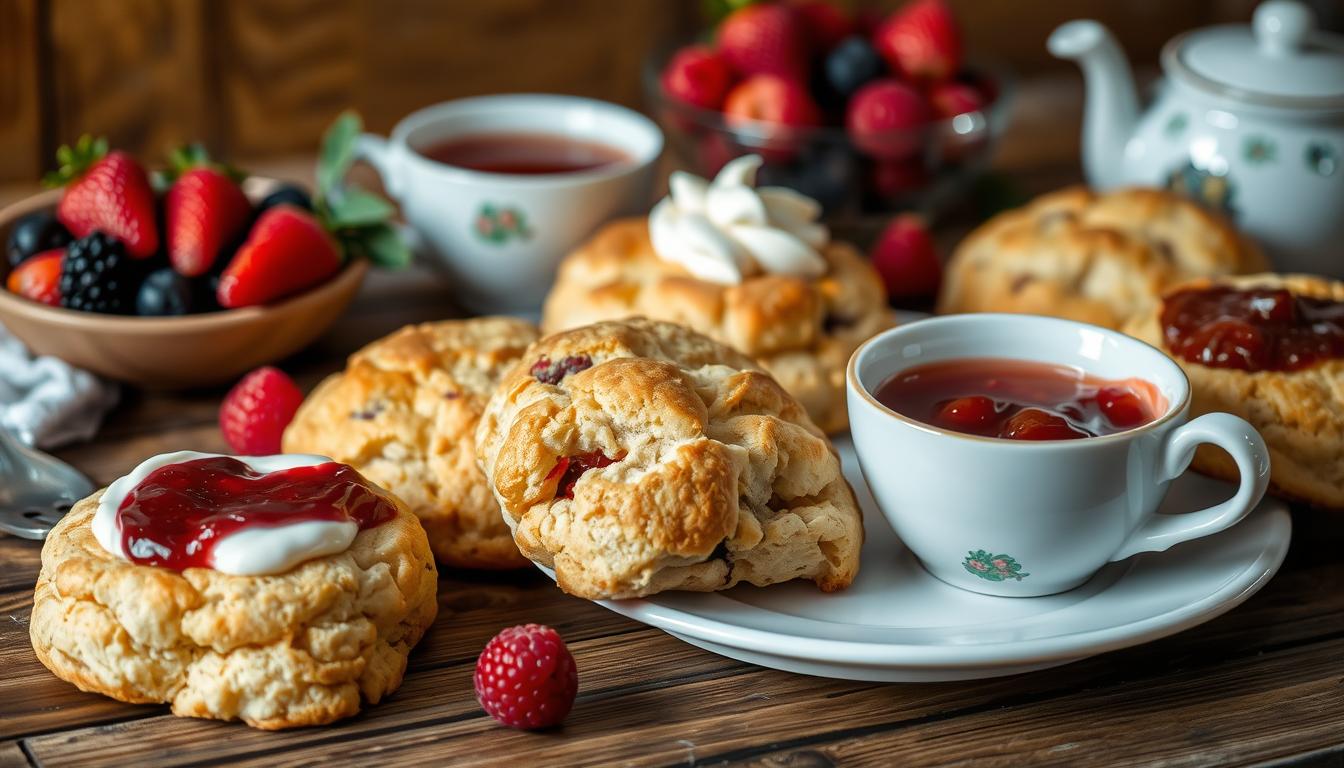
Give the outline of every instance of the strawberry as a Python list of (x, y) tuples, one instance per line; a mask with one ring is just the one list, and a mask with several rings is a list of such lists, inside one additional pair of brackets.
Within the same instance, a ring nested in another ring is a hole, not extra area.
[(679, 50), (670, 60), (662, 72), (661, 83), (666, 94), (688, 104), (706, 109), (716, 110), (720, 108), (732, 82), (733, 74), (731, 69), (721, 56), (707, 46), (693, 45)]
[(929, 296), (936, 292), (941, 281), (942, 269), (932, 238), (921, 218), (913, 214), (903, 214), (897, 216), (880, 235), (872, 250), (871, 260), (882, 279), (889, 297), (896, 298)]
[(828, 0), (803, 0), (792, 5), (807, 32), (814, 51), (822, 55), (831, 50), (854, 31), (854, 26), (843, 10)]
[(233, 242), (246, 226), (252, 215), (251, 204), (227, 169), (211, 164), (199, 149), (186, 148), (174, 154), (174, 169), (177, 175), (164, 198), (167, 248), (170, 263), (182, 276), (195, 277), (208, 272), (222, 251)]
[(278, 369), (268, 366), (256, 369), (244, 376), (224, 397), (219, 410), (219, 424), (226, 442), (232, 450), (241, 455), (270, 455), (280, 453), (283, 433), (303, 401), (303, 394), (290, 377)]
[(958, 82), (948, 82), (935, 85), (928, 90), (928, 98), (935, 116), (941, 119), (945, 119), (980, 110), (985, 106), (985, 100), (981, 92), (972, 86)]
[(789, 127), (803, 127), (816, 125), (820, 118), (819, 109), (805, 88), (797, 82), (774, 75), (760, 74), (746, 79), (729, 92), (724, 105), (725, 120), (731, 126), (751, 129), (761, 127), (750, 125), (755, 122), (763, 122)]
[(880, 79), (866, 84), (856, 92), (849, 105), (846, 116), (846, 124), (850, 137), (859, 148), (876, 158), (893, 159), (906, 158), (917, 154), (923, 143), (923, 128), (929, 120), (928, 107), (922, 95), (910, 86), (892, 79)]
[(94, 140), (86, 134), (74, 147), (64, 146), (57, 153), (60, 169), (47, 176), (46, 181), (51, 186), (65, 185), (65, 190), (56, 208), (57, 219), (77, 240), (99, 230), (121, 241), (132, 258), (148, 258), (158, 250), (159, 244), (154, 193), (144, 169), (127, 153), (116, 151), (108, 153), (105, 139)]
[(955, 18), (944, 0), (914, 0), (887, 18), (874, 32), (874, 45), (887, 61), (892, 70), (913, 81), (936, 82), (947, 80), (957, 73), (961, 65), (962, 52), (961, 33)]
[(52, 306), (61, 306), (61, 296), (59, 286), (64, 248), (58, 248), (40, 252), (30, 257), (14, 268), (8, 276), (7, 287), (9, 291), (34, 301)]
[(264, 304), (291, 295), (323, 281), (338, 271), (341, 265), (341, 252), (336, 242), (313, 215), (293, 205), (283, 204), (265, 211), (258, 219), (221, 276), (217, 292), (218, 303), (225, 308)]
[(717, 41), (719, 50), (725, 61), (742, 76), (762, 74), (776, 75), (801, 82), (806, 78), (810, 54), (808, 34), (799, 15), (790, 7), (766, 3), (747, 5), (735, 11), (724, 20), (719, 28)]

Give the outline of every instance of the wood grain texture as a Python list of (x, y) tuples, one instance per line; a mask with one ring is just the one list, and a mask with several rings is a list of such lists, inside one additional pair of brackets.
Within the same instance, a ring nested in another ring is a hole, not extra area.
[(194, 140), (215, 141), (213, 105), (205, 64), (203, 0), (120, 0), (111, 3), (98, 0), (50, 0), (51, 89), (54, 108), (53, 143), (73, 141), (84, 133), (107, 136), (112, 146), (123, 147), (157, 162), (174, 147)]
[(42, 42), (41, 14), (38, 0), (0, 0), (0, 146), (5, 148), (0, 154), (0, 178), (36, 178), (42, 168), (43, 145), (41, 90), (43, 84), (40, 47)]
[(0, 768), (28, 768), (31, 764), (18, 742), (14, 741), (8, 741), (6, 742), (0, 742)]

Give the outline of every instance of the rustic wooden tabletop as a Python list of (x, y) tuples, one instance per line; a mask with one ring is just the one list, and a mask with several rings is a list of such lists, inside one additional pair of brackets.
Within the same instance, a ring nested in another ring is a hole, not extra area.
[[(165, 707), (127, 705), (80, 691), (49, 674), (32, 654), (27, 624), (39, 558), (39, 544), (0, 536), (0, 766), (295, 765), (749, 765), (762, 766), (903, 765), (1199, 765), (1210, 764), (1344, 766), (1344, 517), (1296, 509), (1293, 547), (1280, 573), (1263, 591), (1223, 617), (1168, 639), (1048, 671), (978, 682), (887, 685), (819, 679), (764, 669), (711, 654), (561, 592), (539, 574), (442, 573), (439, 619), (412, 656), (403, 687), (384, 703), (338, 725), (276, 733), (230, 724), (172, 717)], [(580, 696), (564, 727), (540, 734), (498, 727), (476, 704), (470, 679), (476, 654), (498, 629), (525, 621), (551, 624), (565, 636), (580, 668)], [(180, 448), (223, 449), (215, 419), (220, 391), (168, 395), (128, 392), (95, 441), (59, 452), (101, 484), (114, 479), (147, 455)], [(448, 287), (424, 274), (371, 280), (353, 310), (316, 346), (283, 365), (307, 388), (339, 365), (351, 350), (407, 322), (437, 318), (451, 312)], [(1017, 124), (1000, 154), (999, 172), (1030, 194), (1076, 179), (1077, 90), (1065, 82), (1023, 89)]]

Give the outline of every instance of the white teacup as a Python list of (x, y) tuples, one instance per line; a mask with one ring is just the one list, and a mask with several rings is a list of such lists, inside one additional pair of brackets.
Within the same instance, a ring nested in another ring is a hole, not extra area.
[[(404, 118), (386, 139), (370, 134), (361, 135), (356, 152), (378, 170), (386, 189), (434, 257), (455, 279), (461, 304), (481, 312), (525, 311), (538, 309), (552, 282), (560, 259), (606, 221), (616, 216), (649, 210), (655, 163), (663, 148), (663, 135), (651, 120), (631, 110), (604, 102), (572, 96), (520, 94), (467, 98), (427, 107)], [(621, 151), (629, 160), (585, 171), (539, 175), (498, 174), (456, 167), (429, 159), (417, 151), (452, 138), (484, 134), (541, 134), (607, 145)]]
[[(879, 507), (902, 540), (933, 575), (954, 586), (991, 595), (1036, 596), (1062, 592), (1084, 583), (1106, 563), (1222, 531), (1244, 518), (1263, 497), (1269, 481), (1269, 455), (1259, 434), (1244, 419), (1218, 412), (1189, 421), (1190, 387), (1182, 369), (1159, 350), (1120, 333), (1072, 321), (1017, 315), (974, 314), (935, 318), (902, 325), (868, 340), (850, 359), (847, 372), (847, 401), (853, 440), (863, 474)], [(1105, 380), (1144, 379), (1164, 396), (1167, 409), (1151, 422), (1124, 432), (1085, 439), (1033, 442), (986, 438), (939, 429), (882, 406), (873, 393), (894, 374), (917, 365), (964, 358), (1007, 358), (1073, 366)], [(1229, 451), (1240, 471), (1240, 485), (1232, 499), (1205, 510), (1181, 514), (1156, 514), (1171, 480), (1183, 473), (1200, 443), (1212, 443)]]

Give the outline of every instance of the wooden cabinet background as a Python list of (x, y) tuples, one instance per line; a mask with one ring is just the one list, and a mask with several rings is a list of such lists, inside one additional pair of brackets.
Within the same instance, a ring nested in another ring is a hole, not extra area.
[[(85, 132), (107, 135), (113, 143), (155, 161), (171, 147), (197, 138), (236, 161), (312, 150), (323, 126), (345, 106), (359, 108), (371, 129), (386, 132), (404, 113), (438, 100), (501, 91), (552, 91), (586, 95), (639, 106), (641, 65), (649, 49), (689, 37), (700, 25), (698, 2), (677, 0), (0, 0), (0, 180), (31, 180), (49, 165), (55, 147)], [(1134, 61), (1154, 63), (1161, 43), (1180, 30), (1214, 21), (1247, 19), (1254, 0), (951, 0), (963, 20), (970, 50), (1005, 61), (1022, 76), (1062, 67), (1044, 52), (1043, 39), (1058, 22), (1083, 15), (1101, 19), (1117, 31)], [(894, 7), (894, 0), (867, 4)]]

